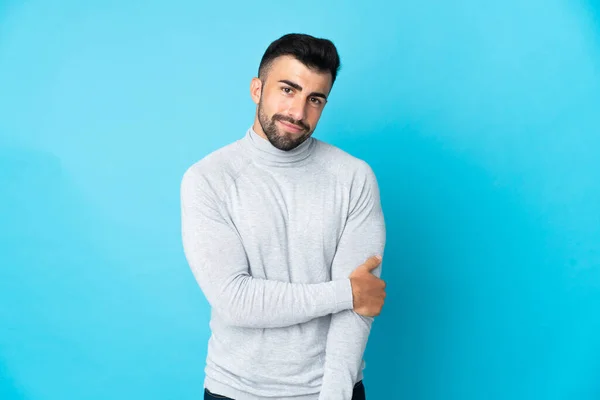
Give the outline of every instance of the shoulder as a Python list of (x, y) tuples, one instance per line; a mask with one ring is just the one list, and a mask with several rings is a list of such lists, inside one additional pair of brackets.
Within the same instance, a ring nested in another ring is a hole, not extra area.
[(184, 172), (181, 179), (181, 190), (189, 190), (200, 191), (213, 195), (218, 199), (228, 186), (234, 182), (250, 161), (250, 160), (240, 149), (239, 140), (211, 152), (189, 166)]
[(317, 158), (326, 170), (335, 175), (338, 180), (340, 180), (350, 186), (369, 184), (377, 184), (377, 180), (374, 171), (367, 161), (349, 153), (341, 148), (318, 139), (316, 139), (317, 143), (316, 149), (317, 153)]

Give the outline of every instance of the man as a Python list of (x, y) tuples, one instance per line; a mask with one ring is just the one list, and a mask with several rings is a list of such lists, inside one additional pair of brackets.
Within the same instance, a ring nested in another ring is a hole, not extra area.
[(380, 313), (385, 297), (385, 283), (380, 278), (380, 263), (385, 244), (386, 233), (376, 177), (367, 163), (331, 145), (311, 137), (323, 110), (340, 66), (337, 50), (331, 41), (300, 34), (288, 34), (273, 42), (267, 49), (260, 63), (258, 77), (251, 80), (251, 97), (257, 105), (254, 123), (240, 139), (204, 157), (185, 172), (181, 183), (182, 233), (185, 254), (196, 279), (211, 306), (211, 329), (206, 364), (205, 399), (263, 400), (268, 399), (323, 400), (356, 400), (366, 398), (362, 382), (364, 363), (362, 359), (373, 319)]

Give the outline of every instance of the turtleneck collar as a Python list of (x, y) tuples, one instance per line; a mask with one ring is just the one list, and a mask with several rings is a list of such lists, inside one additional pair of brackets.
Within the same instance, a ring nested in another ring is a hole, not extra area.
[(287, 151), (281, 150), (272, 145), (269, 141), (257, 134), (251, 126), (241, 142), (252, 154), (256, 161), (270, 165), (279, 166), (295, 166), (305, 162), (312, 153), (315, 147), (315, 139), (310, 137), (294, 149)]

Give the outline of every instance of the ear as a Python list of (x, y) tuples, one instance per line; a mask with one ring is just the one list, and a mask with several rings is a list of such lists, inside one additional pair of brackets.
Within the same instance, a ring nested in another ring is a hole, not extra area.
[(250, 94), (252, 99), (254, 103), (258, 105), (260, 100), (262, 89), (262, 82), (259, 78), (255, 77), (251, 79), (250, 90)]

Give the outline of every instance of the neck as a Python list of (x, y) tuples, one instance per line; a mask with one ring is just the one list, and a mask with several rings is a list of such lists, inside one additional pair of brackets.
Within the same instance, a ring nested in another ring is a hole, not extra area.
[(311, 137), (292, 150), (287, 151), (281, 150), (272, 145), (260, 128), (262, 135), (252, 127), (249, 128), (242, 142), (247, 151), (250, 153), (256, 162), (273, 166), (297, 166), (307, 162), (314, 151), (316, 141)]

